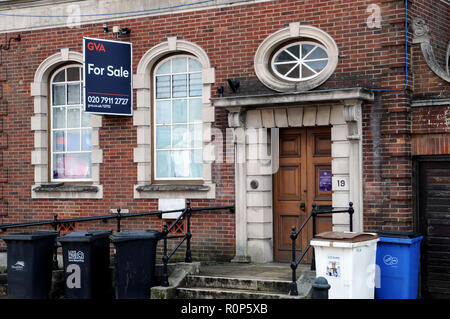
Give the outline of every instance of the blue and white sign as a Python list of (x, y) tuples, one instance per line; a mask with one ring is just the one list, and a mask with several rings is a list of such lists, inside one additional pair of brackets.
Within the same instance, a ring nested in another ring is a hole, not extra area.
[(101, 39), (83, 38), (84, 66), (84, 107), (86, 112), (107, 115), (118, 115), (131, 116), (133, 111), (132, 90), (132, 44), (127, 42), (114, 41)]

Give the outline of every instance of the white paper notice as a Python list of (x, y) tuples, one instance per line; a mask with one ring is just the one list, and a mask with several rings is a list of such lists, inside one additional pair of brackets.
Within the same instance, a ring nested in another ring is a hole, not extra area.
[[(166, 211), (179, 209), (183, 209), (187, 206), (186, 205), (185, 199), (159, 199), (158, 202), (158, 210), (162, 211)], [(172, 212), (174, 213), (170, 213), (162, 214), (162, 218), (165, 219), (174, 219), (178, 218), (181, 214), (183, 212)]]

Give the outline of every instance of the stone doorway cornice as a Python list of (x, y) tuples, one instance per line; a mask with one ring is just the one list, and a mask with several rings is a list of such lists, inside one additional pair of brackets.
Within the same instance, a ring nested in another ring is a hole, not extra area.
[(351, 100), (374, 101), (374, 95), (370, 90), (363, 88), (345, 88), (343, 89), (339, 89), (319, 90), (303, 92), (294, 92), (280, 93), (256, 95), (236, 96), (216, 98), (211, 99), (215, 107), (222, 107), (226, 108), (235, 107), (244, 107), (279, 106), (286, 106), (290, 105), (331, 102), (342, 102), (346, 100)]
[[(345, 88), (343, 89), (334, 89), (303, 92), (295, 92), (255, 95), (224, 97), (211, 99), (215, 107), (224, 108), (228, 111), (228, 124), (230, 128), (245, 127), (259, 128), (290, 127), (296, 127), (322, 125), (329, 125), (331, 117), (330, 112), (334, 112), (330, 105), (343, 105), (344, 118), (346, 122), (356, 121), (357, 114), (354, 113), (361, 108), (355, 108), (356, 105), (360, 106), (363, 101), (374, 101), (374, 94), (370, 90), (363, 88)], [(303, 107), (306, 111), (298, 113), (298, 107)], [(318, 112), (327, 113), (329, 114), (324, 116)], [(252, 114), (251, 118), (247, 117), (247, 113)], [(315, 109), (308, 109), (311, 105)], [(310, 115), (308, 111), (312, 112)]]

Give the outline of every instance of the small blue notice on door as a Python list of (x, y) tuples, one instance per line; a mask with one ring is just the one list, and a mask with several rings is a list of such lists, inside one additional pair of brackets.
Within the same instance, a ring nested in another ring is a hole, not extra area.
[(325, 170), (327, 171), (323, 170), (319, 172), (319, 191), (331, 191), (332, 189), (332, 175), (331, 171)]

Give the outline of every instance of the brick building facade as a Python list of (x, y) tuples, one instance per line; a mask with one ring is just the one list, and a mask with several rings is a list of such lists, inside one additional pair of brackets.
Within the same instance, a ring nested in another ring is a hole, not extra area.
[[(7, 40), (20, 34), (21, 42), (11, 40), (9, 50), (0, 50), (0, 215), (2, 224), (57, 218), (104, 215), (119, 207), (134, 212), (158, 210), (160, 200), (191, 199), (193, 206), (236, 205), (235, 213), (220, 211), (199, 213), (192, 219), (193, 255), (200, 260), (285, 261), (290, 226), (300, 224), (314, 202), (325, 207), (346, 208), (351, 200), (355, 206), (354, 224), (357, 231), (397, 230), (422, 232), (426, 236), (423, 256), (430, 266), (424, 273), (430, 286), (436, 269), (433, 262), (449, 251), (432, 244), (435, 237), (449, 239), (447, 202), (450, 173), (450, 92), (449, 77), (450, 6), (446, 0), (387, 0), (373, 1), (265, 0), (159, 1), (153, 2), (135, 1), (135, 7), (116, 1), (83, 1), (0, 1), (0, 30)], [(133, 73), (134, 109), (132, 117), (90, 115), (90, 174), (86, 180), (59, 182), (53, 171), (55, 147), (52, 135), (55, 72), (83, 63), (83, 37), (131, 42), (133, 46)], [(201, 173), (197, 177), (158, 179), (156, 169), (158, 145), (156, 141), (156, 69), (176, 56), (196, 59), (201, 66)], [(144, 217), (124, 221), (124, 228), (162, 228), (163, 219)], [(338, 215), (321, 219), (319, 229), (348, 230), (348, 219)], [(77, 229), (114, 227), (100, 222), (77, 225)], [(131, 34), (115, 36), (113, 26), (128, 27)], [(425, 293), (443, 293), (435, 287)], [(240, 85), (236, 90), (228, 82)]]

